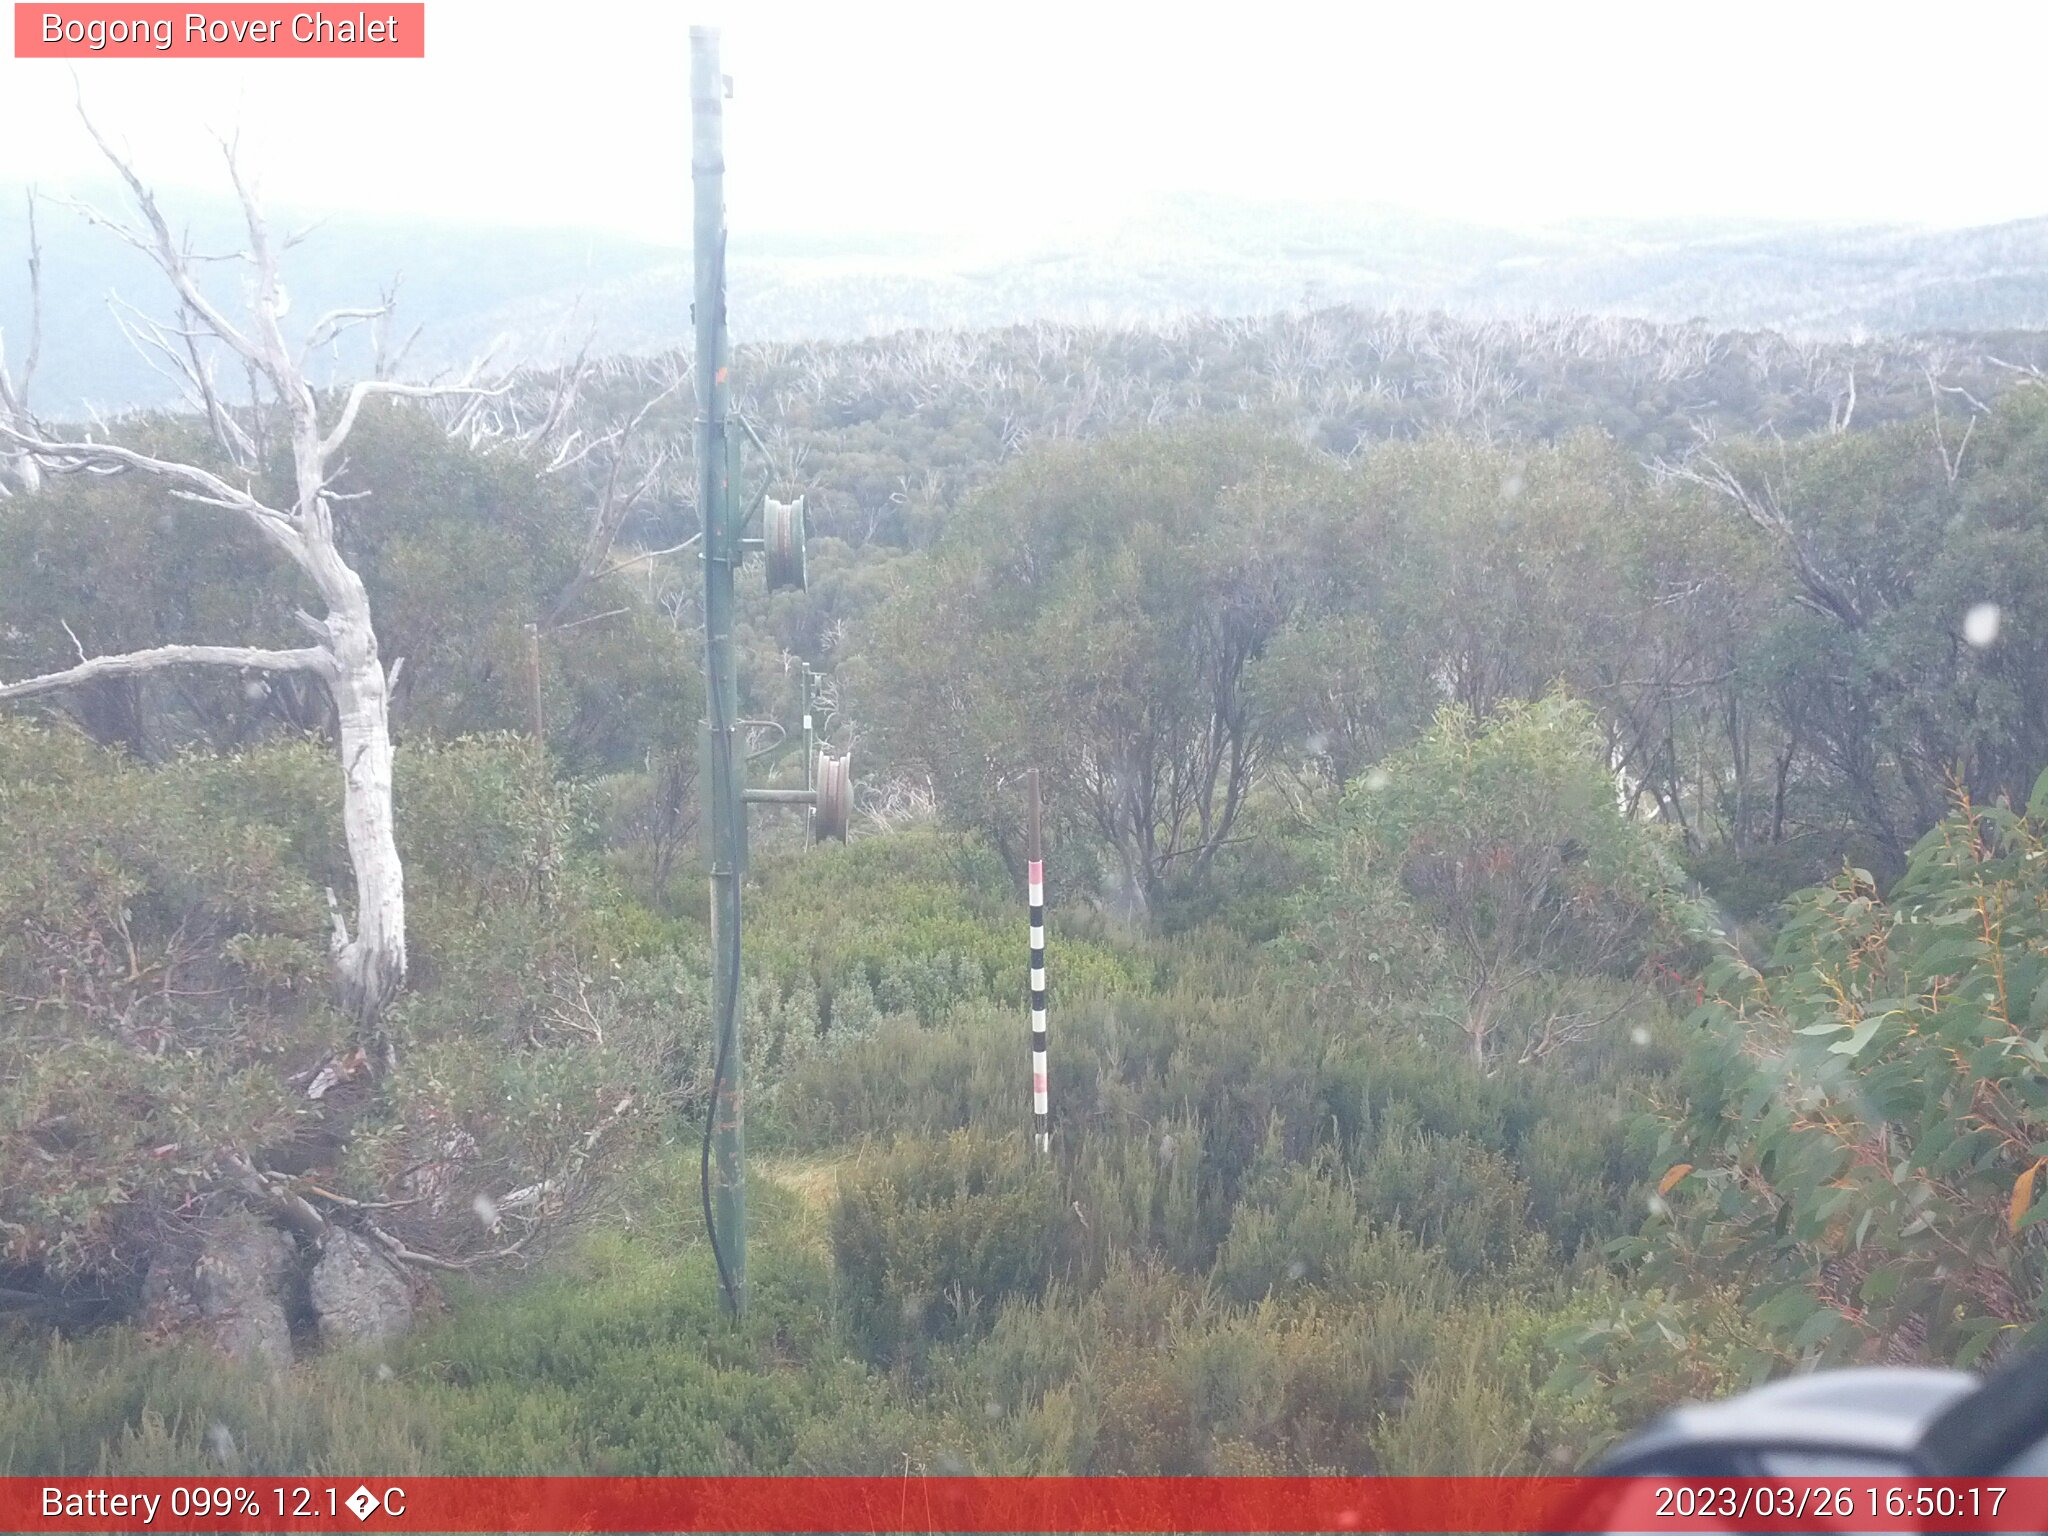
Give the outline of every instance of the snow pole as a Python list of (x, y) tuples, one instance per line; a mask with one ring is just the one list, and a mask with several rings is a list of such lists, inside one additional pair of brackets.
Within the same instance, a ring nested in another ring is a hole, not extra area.
[(1028, 773), (1027, 890), (1029, 925), (1029, 994), (1034, 1141), (1041, 1152), (1049, 1152), (1048, 1047), (1042, 831), (1042, 817), (1038, 769)]

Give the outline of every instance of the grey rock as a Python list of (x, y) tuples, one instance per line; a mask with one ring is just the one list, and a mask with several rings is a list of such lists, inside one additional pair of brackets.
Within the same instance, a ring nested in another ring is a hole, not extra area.
[(324, 1344), (381, 1344), (404, 1336), (413, 1321), (412, 1295), (406, 1279), (370, 1242), (338, 1226), (329, 1232), (322, 1253), (310, 1273), (310, 1298)]
[(225, 1423), (215, 1419), (209, 1427), (205, 1436), (205, 1446), (215, 1461), (225, 1468), (232, 1470), (238, 1464), (239, 1452), (232, 1432)]
[(165, 1249), (152, 1254), (142, 1284), (140, 1321), (145, 1330), (164, 1335), (182, 1334), (196, 1327), (201, 1320), (201, 1311), (195, 1290), (194, 1255), (188, 1249)]
[[(281, 1372), (292, 1363), (293, 1353), (285, 1295), (298, 1258), (292, 1242), (282, 1233), (265, 1225), (233, 1226), (207, 1239), (192, 1269), (191, 1295), (220, 1349), (232, 1359)], [(175, 1277), (166, 1276), (165, 1295), (175, 1291)]]

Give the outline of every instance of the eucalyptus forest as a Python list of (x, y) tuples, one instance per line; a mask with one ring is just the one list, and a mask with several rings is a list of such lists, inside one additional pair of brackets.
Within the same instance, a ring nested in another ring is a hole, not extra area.
[[(808, 507), (808, 587), (769, 592), (756, 559), (740, 576), (739, 645), (752, 783), (802, 788), (799, 713), (854, 764), (853, 824), (843, 845), (771, 811), (752, 827), (743, 983), (752, 1247), (747, 1315), (724, 1316), (699, 1202), (699, 1138), (714, 1063), (697, 733), (705, 709), (689, 354), (658, 350), (408, 384), (390, 299), (308, 321), (280, 298), (292, 257), (245, 198), (251, 281), (238, 309), (191, 264), (145, 185), (121, 162), (127, 202), (103, 211), (154, 264), (165, 323), (122, 319), (186, 403), (94, 421), (36, 407), (36, 336), (0, 367), (0, 1473), (1509, 1473), (1576, 1469), (1657, 1410), (1824, 1363), (1993, 1363), (2044, 1340), (2048, 1055), (2048, 342), (2024, 330), (1833, 340), (1596, 316), (1482, 320), (1354, 307), (739, 345), (731, 368), (746, 488)], [(1044, 790), (1053, 1141), (1032, 1145), (1026, 1036), (1026, 774)], [(303, 359), (345, 331), (373, 338), (377, 366), (352, 385), (315, 385)]]

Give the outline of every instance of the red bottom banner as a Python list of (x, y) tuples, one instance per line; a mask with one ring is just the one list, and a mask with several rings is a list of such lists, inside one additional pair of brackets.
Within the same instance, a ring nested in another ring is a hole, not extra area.
[(650, 1533), (835, 1532), (1081, 1533), (1278, 1532), (2048, 1532), (2048, 1477), (1986, 1480), (1579, 1478), (1098, 1477), (362, 1478), (246, 1476), (235, 1479), (0, 1477), (0, 1530), (15, 1532), (625, 1532)]

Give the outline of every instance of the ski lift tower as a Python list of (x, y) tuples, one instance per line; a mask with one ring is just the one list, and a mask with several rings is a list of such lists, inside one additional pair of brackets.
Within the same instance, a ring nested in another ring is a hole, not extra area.
[(806, 721), (806, 789), (747, 789), (734, 636), (734, 576), (749, 552), (762, 552), (770, 591), (806, 587), (803, 501), (759, 500), (763, 533), (748, 538), (733, 498), (739, 460), (732, 424), (726, 303), (726, 233), (723, 191), (723, 105), (729, 87), (720, 65), (719, 32), (693, 26), (691, 83), (694, 210), (695, 447), (704, 590), (706, 713), (703, 732), (704, 831), (710, 882), (713, 971), (714, 1071), (703, 1139), (701, 1173), (704, 1212), (725, 1303), (735, 1315), (745, 1308), (744, 1062), (737, 1015), (741, 962), (741, 883), (747, 863), (746, 807), (750, 804), (809, 806), (814, 840), (846, 837), (850, 808), (850, 763), (846, 754), (820, 753), (814, 763)]

